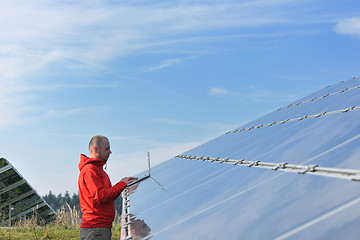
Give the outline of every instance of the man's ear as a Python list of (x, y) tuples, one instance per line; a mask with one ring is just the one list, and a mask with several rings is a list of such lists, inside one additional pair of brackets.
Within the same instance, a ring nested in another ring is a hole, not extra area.
[(93, 147), (93, 152), (96, 153), (98, 153), (98, 147), (96, 146)]

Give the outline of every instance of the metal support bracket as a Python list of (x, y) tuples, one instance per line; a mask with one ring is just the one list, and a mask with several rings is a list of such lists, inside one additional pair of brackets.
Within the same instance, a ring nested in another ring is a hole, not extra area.
[(353, 181), (360, 181), (360, 174), (357, 174), (355, 175), (351, 178)]
[(289, 163), (282, 163), (278, 164), (271, 169), (274, 170), (278, 170), (279, 168), (284, 169), (285, 169), (285, 166)]
[(261, 161), (253, 161), (255, 162), (251, 162), (251, 163), (247, 165), (247, 167), (258, 166), (258, 163)]
[(298, 172), (300, 174), (304, 174), (308, 172), (313, 172), (317, 171), (314, 169), (319, 166), (317, 165), (309, 165), (311, 166), (307, 166)]

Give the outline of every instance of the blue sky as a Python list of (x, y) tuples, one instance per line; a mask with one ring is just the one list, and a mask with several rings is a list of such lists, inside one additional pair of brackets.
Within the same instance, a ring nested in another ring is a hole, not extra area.
[(109, 137), (113, 153), (109, 160), (107, 171), (114, 183), (124, 176), (133, 175), (146, 169), (147, 150), (151, 153), (153, 165), (157, 164), (200, 144), (322, 88), (359, 75), (360, 37), (360, 3), (356, 0), (312, 0), (186, 1), (147, 1), (143, 0), (125, 1), (53, 1), (33, 0), (27, 1), (3, 0), (0, 4), (0, 156), (9, 160), (42, 196), (51, 190), (55, 193), (77, 192), (77, 183), (79, 155), (87, 152), (87, 145), (92, 135), (101, 134)]

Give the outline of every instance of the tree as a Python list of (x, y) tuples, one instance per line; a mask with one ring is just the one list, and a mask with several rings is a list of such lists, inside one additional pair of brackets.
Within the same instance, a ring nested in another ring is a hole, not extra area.
[[(80, 207), (79, 194), (74, 192), (71, 198), (70, 195), (68, 191), (65, 192), (64, 197), (61, 193), (56, 196), (53, 194), (51, 190), (50, 189), (49, 193), (44, 196), (43, 197), (44, 200), (56, 211), (60, 209), (68, 203), (71, 208), (75, 207), (77, 211), (81, 211)], [(122, 199), (120, 195), (115, 201), (115, 208), (118, 213), (121, 214), (122, 208)]]
[(51, 190), (50, 189), (49, 193), (42, 197), (55, 211), (56, 211), (62, 208), (61, 207), (67, 204), (72, 208), (75, 207), (78, 211), (80, 210), (79, 195), (75, 193), (74, 193), (72, 197), (70, 197), (70, 195), (68, 191), (67, 190), (63, 197), (63, 195), (61, 193), (56, 196), (53, 194)]

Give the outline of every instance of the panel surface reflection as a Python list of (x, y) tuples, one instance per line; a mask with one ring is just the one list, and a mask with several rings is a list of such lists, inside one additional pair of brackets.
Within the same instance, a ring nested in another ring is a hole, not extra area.
[[(143, 228), (142, 237), (132, 239), (315, 239), (357, 239), (360, 233), (360, 182), (340, 178), (271, 170), (253, 167), (240, 166), (224, 163), (173, 158), (153, 168), (151, 176), (164, 186), (165, 191), (151, 178), (141, 183), (129, 197), (130, 203), (130, 227)], [(346, 112), (333, 114), (223, 135), (185, 153), (183, 155), (228, 158), (241, 160), (296, 164), (317, 165), (322, 167), (360, 170), (360, 109)], [(315, 114), (334, 111), (360, 105), (360, 89), (356, 88), (351, 90), (310, 101), (273, 112), (238, 129)], [(359, 78), (329, 87), (296, 102), (307, 100), (360, 85)]]

